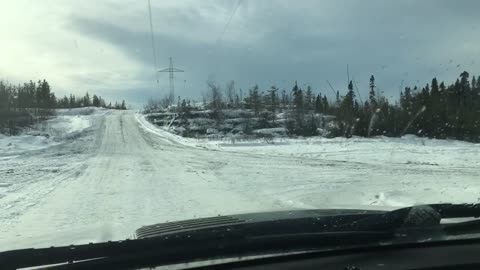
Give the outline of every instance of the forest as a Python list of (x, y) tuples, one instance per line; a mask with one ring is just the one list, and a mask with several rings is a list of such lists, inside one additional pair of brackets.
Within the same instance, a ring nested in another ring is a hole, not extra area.
[(52, 92), (50, 85), (46, 80), (40, 80), (37, 82), (30, 81), (21, 85), (16, 85), (0, 80), (0, 132), (13, 134), (21, 127), (30, 125), (36, 122), (47, 119), (55, 114), (55, 109), (61, 109), (87, 107), (91, 106), (122, 110), (126, 110), (126, 106), (125, 101), (107, 104), (101, 96), (94, 95), (90, 96), (88, 92), (83, 96), (76, 96), (72, 94), (57, 98), (54, 92)]
[[(405, 87), (400, 93), (397, 100), (389, 100), (380, 94), (377, 88), (374, 75), (370, 77), (368, 88), (368, 96), (361, 99), (358, 89), (351, 80), (343, 93), (337, 90), (334, 100), (329, 99), (325, 94), (316, 92), (309, 85), (302, 89), (296, 81), (290, 91), (285, 90), (281, 91), (275, 86), (262, 90), (256, 85), (249, 89), (245, 96), (236, 89), (234, 81), (229, 81), (223, 89), (214, 81), (207, 81), (208, 92), (203, 96), (202, 108), (209, 111), (207, 117), (214, 120), (217, 127), (224, 124), (232, 110), (243, 110), (243, 117), (258, 120), (255, 128), (274, 128), (283, 126), (289, 136), (318, 136), (322, 129), (329, 128), (329, 137), (349, 137), (354, 136), (369, 137), (382, 135), (392, 137), (399, 137), (409, 133), (423, 137), (443, 139), (456, 139), (476, 142), (480, 142), (480, 77), (471, 76), (465, 70), (454, 83), (447, 84), (434, 78), (422, 87)], [(178, 114), (177, 121), (180, 125), (193, 117), (192, 112), (200, 110), (198, 104), (178, 97), (177, 105), (173, 106)], [(165, 100), (157, 102), (151, 100), (145, 108), (146, 113), (156, 111), (169, 103)], [(325, 121), (318, 121), (324, 116), (334, 116), (334, 124), (326, 128)], [(252, 129), (244, 128), (243, 132), (249, 133)], [(278, 119), (280, 114), (284, 119)]]

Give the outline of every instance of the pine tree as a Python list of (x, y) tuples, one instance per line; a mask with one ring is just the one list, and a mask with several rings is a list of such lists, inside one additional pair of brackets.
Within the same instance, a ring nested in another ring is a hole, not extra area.
[(436, 78), (434, 78), (432, 79), (431, 88), (431, 95), (434, 96), (438, 96), (439, 94), (439, 89), (440, 91), (439, 87), (438, 82)]
[(318, 94), (315, 100), (315, 112), (318, 113), (323, 113), (321, 94)]
[(271, 112), (275, 115), (277, 109), (278, 99), (277, 95), (278, 89), (278, 88), (274, 86), (270, 86), (272, 87), (268, 90), (269, 95), (268, 96), (268, 106)]
[(75, 95), (71, 94), (70, 93), (69, 104), (69, 108), (75, 108), (77, 103), (76, 100)]
[(84, 107), (88, 107), (91, 106), (91, 101), (89, 93), (87, 92), (85, 96), (84, 95), (83, 104), (82, 106)]
[(186, 101), (184, 98), (181, 103), (179, 108), (179, 112), (183, 112), (182, 113), (186, 111), (187, 105)]
[(307, 88), (305, 95), (305, 109), (307, 112), (313, 109), (313, 102), (314, 98), (313, 93), (311, 89), (311, 86), (308, 85)]
[(56, 97), (54, 93), (50, 93), (50, 96), (49, 96), (47, 108), (50, 110), (55, 109), (57, 106), (57, 101)]
[(261, 98), (258, 85), (255, 85), (250, 91), (250, 100), (252, 109), (254, 110), (255, 116), (258, 116), (261, 109)]
[(304, 97), (303, 92), (298, 86), (296, 81), (295, 84), (295, 85), (292, 90), (294, 98), (293, 102), (295, 106), (295, 110), (298, 117), (303, 117), (304, 111)]
[(329, 106), (327, 97), (325, 94), (322, 100), (322, 104), (323, 106), (322, 110), (324, 114), (327, 114), (329, 110)]
[(465, 71), (460, 74), (461, 81), (460, 79), (460, 84), (462, 88), (462, 90), (468, 90), (470, 89), (470, 85), (468, 80), (469, 78), (469, 73), (466, 71)]
[(351, 133), (354, 122), (354, 105), (355, 95), (353, 89), (353, 83), (354, 82), (350, 81), (348, 87), (348, 91), (346, 95), (342, 101), (339, 110), (339, 118), (345, 126), (343, 127), (345, 136), (349, 137), (352, 135)]
[(431, 85), (430, 96), (427, 107), (428, 108), (429, 128), (428, 133), (433, 134), (439, 134), (439, 127), (444, 120), (442, 113), (443, 108), (442, 107), (440, 95), (440, 88), (437, 79), (433, 77)]
[(70, 107), (69, 98), (65, 95), (62, 99), (61, 103), (61, 107), (64, 108), (68, 108)]
[(289, 104), (289, 102), (288, 93), (287, 95), (285, 88), (282, 92), (282, 104), (283, 110), (285, 110)]
[(376, 97), (375, 88), (375, 79), (373, 75), (371, 75), (370, 80), (370, 89), (369, 96), (370, 104), (374, 109), (378, 106)]
[(100, 101), (97, 95), (94, 94), (92, 97), (92, 105), (95, 107), (100, 107)]

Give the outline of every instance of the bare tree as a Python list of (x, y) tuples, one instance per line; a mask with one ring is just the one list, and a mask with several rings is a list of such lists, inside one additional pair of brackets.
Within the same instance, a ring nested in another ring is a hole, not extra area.
[(225, 92), (226, 98), (227, 103), (232, 107), (235, 102), (236, 94), (235, 83), (232, 79), (231, 81), (230, 80), (226, 85)]
[(220, 87), (212, 80), (208, 80), (207, 83), (210, 99), (210, 108), (215, 111), (221, 110), (223, 106), (222, 101), (222, 95)]

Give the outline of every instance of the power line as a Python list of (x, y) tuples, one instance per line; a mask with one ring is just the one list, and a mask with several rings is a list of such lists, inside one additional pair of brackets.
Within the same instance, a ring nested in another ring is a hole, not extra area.
[(225, 34), (231, 21), (236, 13), (236, 12), (239, 7), (242, 0), (238, 0), (237, 4), (234, 9), (225, 26), (221, 34), (217, 40), (217, 44), (219, 44), (223, 38), (223, 37)]
[(349, 67), (349, 66), (347, 63), (347, 86), (350, 82)]
[(333, 94), (335, 95), (333, 96), (336, 96), (336, 92), (331, 84), (327, 79), (326, 81), (330, 87), (330, 89), (331, 89)]
[(158, 72), (157, 74), (158, 66), (156, 51), (156, 48), (155, 43), (153, 26), (152, 17), (151, 4), (150, 0), (147, 0), (148, 4), (149, 18), (150, 27), (151, 39), (151, 43), (153, 56), (154, 62), (154, 71), (157, 84), (157, 88), (160, 88), (159, 81)]

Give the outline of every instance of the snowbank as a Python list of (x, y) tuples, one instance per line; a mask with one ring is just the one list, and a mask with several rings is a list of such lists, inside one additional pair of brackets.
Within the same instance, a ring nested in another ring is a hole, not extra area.
[[(293, 156), (311, 159), (316, 159), (346, 162), (353, 162), (373, 164), (397, 164), (427, 166), (440, 166), (444, 165), (480, 167), (480, 144), (454, 140), (444, 140), (423, 138), (412, 135), (406, 135), (401, 138), (393, 138), (381, 136), (373, 138), (356, 137), (350, 138), (337, 137), (339, 138), (310, 137), (289, 138), (285, 136), (286, 130), (282, 128), (269, 128), (254, 130), (252, 136), (247, 136), (243, 134), (227, 134), (223, 136), (218, 135), (218, 131), (211, 128), (206, 131), (208, 135), (201, 139), (183, 137), (172, 133), (174, 129), (163, 128), (149, 122), (146, 115), (136, 114), (137, 120), (145, 130), (156, 134), (172, 143), (195, 147), (222, 149), (228, 151), (252, 152), (270, 155), (280, 155)], [(266, 138), (254, 137), (259, 134), (270, 135)], [(190, 121), (202, 122), (208, 119), (201, 118)], [(236, 119), (228, 119), (229, 122)]]
[(148, 132), (153, 133), (161, 137), (171, 144), (178, 144), (191, 147), (212, 148), (218, 147), (216, 142), (209, 142), (205, 140), (203, 141), (191, 138), (185, 138), (170, 132), (165, 128), (160, 127), (151, 123), (146, 119), (146, 115), (141, 114), (136, 112), (135, 117), (139, 123), (141, 128)]
[(92, 126), (96, 117), (107, 112), (109, 110), (98, 108), (88, 107), (86, 108), (64, 109), (56, 110), (56, 117), (36, 124), (32, 127), (23, 131), (20, 135), (14, 136), (10, 136), (0, 135), (0, 156), (18, 154), (27, 151), (38, 150), (50, 147), (54, 145), (58, 145), (66, 140), (74, 138), (81, 135), (85, 130)]
[(401, 138), (378, 137), (374, 138), (363, 138), (359, 137), (349, 138), (336, 138), (330, 139), (317, 137), (313, 137), (302, 139), (284, 139), (274, 140), (268, 143), (263, 140), (257, 140), (253, 142), (237, 142), (233, 145), (226, 141), (219, 145), (225, 149), (235, 147), (235, 151), (243, 151), (248, 152), (253, 151), (257, 153), (296, 156), (308, 159), (315, 159), (362, 163), (375, 164), (382, 164), (389, 163), (410, 165), (433, 166), (441, 166), (445, 165), (454, 166), (476, 168), (480, 168), (480, 144), (476, 144), (462, 141), (450, 140), (443, 140), (422, 138), (412, 135), (407, 135)]
[(59, 116), (70, 116), (87, 115), (98, 114), (103, 112), (104, 113), (108, 111), (108, 110), (104, 108), (90, 107), (85, 107), (83, 108), (61, 109), (57, 109), (56, 111), (56, 115)]

